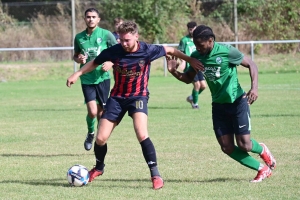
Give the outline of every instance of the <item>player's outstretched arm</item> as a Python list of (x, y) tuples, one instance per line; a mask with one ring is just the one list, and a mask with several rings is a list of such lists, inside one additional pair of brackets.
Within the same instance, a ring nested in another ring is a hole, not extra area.
[(84, 65), (81, 69), (71, 75), (67, 80), (66, 85), (69, 87), (71, 87), (72, 84), (76, 84), (75, 83), (79, 77), (83, 74), (87, 73), (94, 70), (94, 69), (99, 65), (94, 63), (94, 60), (92, 60), (90, 61)]
[(164, 46), (165, 50), (167, 54), (167, 55), (171, 55), (184, 60), (189, 63), (190, 63), (191, 66), (197, 71), (204, 71), (204, 67), (202, 63), (198, 60), (189, 56), (188, 56), (180, 51), (172, 47), (170, 47)]
[(177, 71), (177, 69), (179, 65), (178, 61), (177, 63), (177, 58), (173, 56), (166, 56), (167, 64), (168, 71), (178, 80), (188, 84), (192, 82), (196, 74), (196, 71), (194, 70), (188, 70), (187, 72), (183, 73)]
[(255, 102), (253, 101), (256, 101), (258, 97), (258, 69), (256, 64), (248, 57), (244, 57), (241, 63), (241, 65), (247, 68), (249, 68), (249, 72), (251, 79), (251, 88), (247, 94), (248, 100), (248, 104), (251, 104)]

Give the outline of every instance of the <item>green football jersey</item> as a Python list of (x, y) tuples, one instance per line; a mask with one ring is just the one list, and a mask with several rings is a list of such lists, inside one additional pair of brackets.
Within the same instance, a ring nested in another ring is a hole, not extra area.
[[(212, 95), (212, 102), (221, 103), (233, 103), (237, 98), (241, 96), (244, 92), (239, 83), (237, 75), (237, 66), (243, 61), (244, 55), (237, 49), (230, 45), (220, 44), (214, 41), (214, 46), (211, 52), (207, 55), (202, 55), (198, 53), (198, 51), (193, 52), (191, 56), (197, 59), (203, 63), (205, 70), (203, 73)], [(193, 70), (191, 67), (189, 70)]]
[[(181, 39), (178, 47), (178, 50), (189, 56), (196, 50), (196, 48), (193, 41), (193, 38), (188, 35), (187, 35)], [(186, 71), (189, 67), (191, 65), (187, 62), (186, 61), (186, 66), (184, 71)]]
[[(102, 51), (107, 48), (117, 44), (117, 42), (115, 38), (111, 32), (105, 29), (103, 29), (99, 27), (97, 27), (92, 33), (91, 35), (88, 35), (86, 30), (82, 31), (82, 32), (77, 34), (74, 40), (74, 50), (76, 53), (80, 53), (88, 56), (87, 60), (85, 61), (88, 62), (96, 58), (100, 53)], [(110, 75), (109, 72), (102, 71), (101, 69), (102, 65), (99, 65), (96, 69), (92, 71), (81, 76), (80, 75), (81, 83), (84, 84), (97, 84), (107, 79), (110, 79)], [(81, 64), (80, 68), (85, 65)]]

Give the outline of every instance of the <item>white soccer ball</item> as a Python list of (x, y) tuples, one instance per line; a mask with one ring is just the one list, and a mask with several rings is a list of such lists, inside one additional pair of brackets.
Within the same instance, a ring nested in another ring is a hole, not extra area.
[(88, 169), (85, 166), (79, 165), (78, 164), (73, 166), (68, 170), (67, 175), (67, 179), (70, 185), (73, 186), (79, 187), (88, 184), (89, 178), (89, 173)]

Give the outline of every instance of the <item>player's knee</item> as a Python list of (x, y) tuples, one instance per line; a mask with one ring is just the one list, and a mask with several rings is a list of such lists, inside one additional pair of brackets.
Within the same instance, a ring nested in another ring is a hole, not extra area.
[(97, 136), (95, 141), (97, 145), (102, 146), (106, 144), (107, 143), (107, 139), (99, 137), (98, 138)]
[(203, 81), (201, 81), (200, 84), (200, 88), (201, 90), (205, 90), (207, 86), (205, 82)]
[(228, 155), (230, 155), (234, 150), (234, 146), (221, 146), (221, 150), (224, 151), (222, 152)]
[(251, 144), (243, 143), (242, 144), (238, 144), (238, 147), (242, 150), (248, 152), (250, 152), (252, 148), (252, 145)]
[(203, 90), (207, 89), (206, 88), (206, 85), (201, 85), (200, 89)]
[(240, 138), (242, 139), (237, 139), (237, 146), (242, 150), (247, 152), (251, 151), (252, 147), (252, 143), (250, 139)]
[(88, 116), (92, 119), (96, 117), (97, 117), (97, 112), (90, 111), (88, 114)]

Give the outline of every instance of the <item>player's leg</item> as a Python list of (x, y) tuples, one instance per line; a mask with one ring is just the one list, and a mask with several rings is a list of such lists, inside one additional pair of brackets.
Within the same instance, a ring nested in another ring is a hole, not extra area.
[(198, 105), (199, 96), (206, 87), (206, 83), (203, 75), (202, 72), (198, 72), (194, 78), (193, 82), (193, 86), (192, 95), (188, 96), (187, 99), (188, 102), (191, 103), (193, 109), (199, 109), (199, 103)]
[(93, 181), (95, 177), (96, 177), (103, 174), (104, 170), (105, 164), (104, 162), (107, 151), (107, 141), (111, 134), (113, 130), (121, 120), (124, 115), (126, 111), (123, 111), (118, 102), (113, 98), (109, 98), (107, 102), (105, 111), (101, 117), (99, 124), (99, 127), (97, 133), (96, 139), (94, 145), (94, 152), (96, 160), (96, 166), (89, 172), (90, 176), (90, 178), (89, 182)]
[(147, 117), (148, 110), (147, 105), (148, 99), (144, 97), (145, 98), (135, 98), (128, 110), (128, 114), (132, 117), (133, 121), (134, 128), (136, 135), (137, 138), (140, 143), (142, 150), (144, 158), (149, 168), (153, 185), (153, 189), (158, 189), (162, 188), (164, 184), (159, 172), (157, 165), (157, 160), (155, 148), (151, 140), (148, 135), (148, 115)]
[(190, 103), (193, 109), (199, 109), (198, 100), (199, 91), (200, 87), (200, 81), (196, 80), (195, 82), (195, 79), (192, 83), (193, 85), (192, 94), (189, 96), (188, 96), (186, 100)]
[(98, 107), (96, 101), (96, 90), (95, 85), (86, 85), (82, 84), (82, 90), (87, 109), (86, 124), (87, 124), (88, 132), (86, 138), (84, 142), (84, 147), (86, 150), (90, 150), (92, 146), (93, 138), (94, 140), (94, 135), (95, 123), (97, 120)]
[(99, 125), (100, 119), (104, 109), (109, 95), (110, 87), (110, 79), (108, 79), (101, 82), (97, 85), (96, 86), (96, 95), (98, 110), (97, 116), (98, 122), (98, 127)]
[[(239, 147), (235, 145), (234, 140), (234, 133), (239, 130), (233, 129), (233, 125), (235, 120), (235, 107), (236, 107), (235, 103), (231, 104), (224, 104), (212, 103), (213, 125), (216, 136), (222, 150), (226, 154), (241, 164), (251, 169), (258, 171), (261, 166), (260, 162), (251, 156), (245, 151)], [(242, 134), (236, 134), (239, 135), (249, 135), (249, 132), (247, 128), (244, 128)]]
[(259, 182), (268, 177), (271, 176), (271, 169), (274, 169), (276, 165), (276, 161), (275, 159), (265, 144), (259, 144), (256, 140), (252, 139), (251, 138), (250, 134), (251, 128), (250, 111), (249, 106), (247, 102), (247, 99), (242, 96), (242, 97), (236, 100), (237, 107), (236, 112), (236, 117), (234, 123), (234, 127), (236, 134), (236, 140), (238, 147), (242, 150), (246, 152), (250, 152), (254, 153), (259, 154), (264, 161), (266, 165), (265, 165), (261, 163), (260, 164), (257, 170), (258, 172), (257, 176), (254, 178), (252, 182)]
[(207, 85), (204, 77), (202, 72), (199, 71), (197, 74), (199, 82), (200, 82), (200, 86), (198, 95), (199, 95), (206, 89)]
[(104, 173), (104, 169), (105, 165), (104, 162), (107, 151), (107, 141), (110, 135), (117, 123), (103, 118), (100, 119), (100, 124), (98, 129), (96, 139), (94, 145), (94, 152), (96, 160), (96, 164), (94, 168), (93, 169), (89, 171), (90, 179), (89, 177), (89, 182), (92, 182), (96, 177), (101, 175)]

